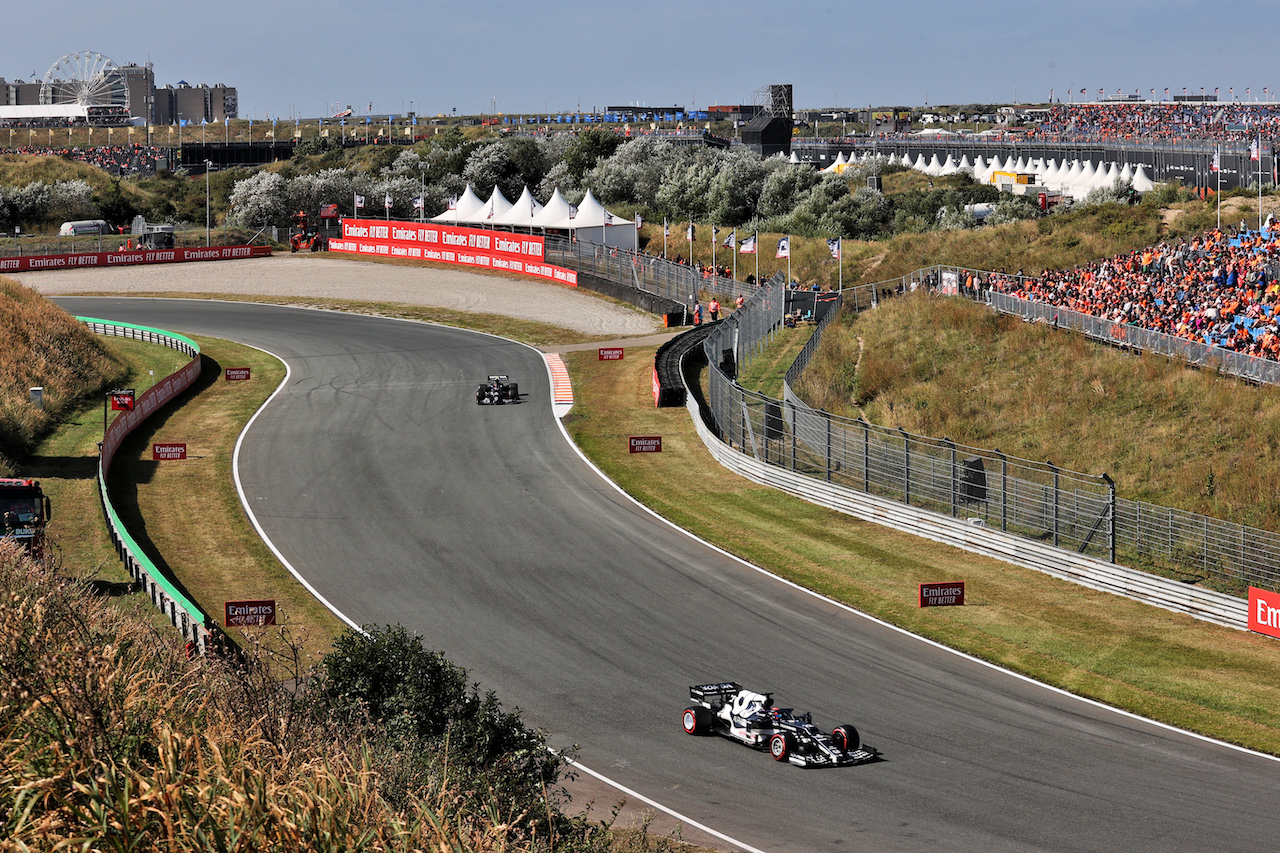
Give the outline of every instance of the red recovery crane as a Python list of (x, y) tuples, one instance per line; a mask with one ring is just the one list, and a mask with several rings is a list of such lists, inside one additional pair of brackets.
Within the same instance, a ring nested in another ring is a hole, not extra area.
[(28, 478), (0, 478), (0, 538), (13, 538), (22, 543), (33, 556), (39, 557), (45, 554), (45, 529), (51, 517), (51, 501), (44, 495), (39, 482)]

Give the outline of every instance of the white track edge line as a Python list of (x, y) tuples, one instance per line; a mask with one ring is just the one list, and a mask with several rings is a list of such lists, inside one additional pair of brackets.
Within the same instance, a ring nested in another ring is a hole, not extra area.
[(639, 800), (673, 817), (686, 824), (712, 836), (736, 846), (749, 853), (766, 853), (760, 849), (746, 844), (696, 821), (597, 772), (571, 759), (567, 762), (575, 768), (582, 771), (622, 792)]
[(625, 491), (588, 458), (572, 439), (560, 420), (559, 425), (562, 434), (579, 457), (622, 496), (653, 517), (713, 550), (760, 574), (847, 612), (939, 649), (1052, 692), (1131, 719), (1141, 721), (1165, 730), (1189, 736), (1198, 740), (1280, 763), (1280, 756), (1272, 755), (1191, 731), (1098, 701), (1037, 680), (1033, 678), (916, 634), (796, 583), (743, 559), (681, 527), (653, 510)]

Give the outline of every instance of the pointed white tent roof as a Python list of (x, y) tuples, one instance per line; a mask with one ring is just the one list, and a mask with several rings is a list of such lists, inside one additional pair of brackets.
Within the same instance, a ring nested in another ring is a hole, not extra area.
[(1073, 186), (1079, 183), (1084, 170), (1083, 166), (1080, 160), (1074, 159), (1071, 164), (1065, 175), (1061, 176), (1061, 181), (1064, 186), (1069, 187)]
[(1156, 184), (1147, 176), (1144, 165), (1140, 164), (1135, 171), (1133, 178), (1133, 188), (1139, 192), (1147, 192), (1155, 188)]
[(557, 187), (545, 206), (535, 215), (533, 223), (535, 227), (554, 228), (571, 228), (569, 216), (571, 212), (570, 206), (560, 193)]
[(923, 153), (919, 153), (914, 163), (911, 167), (915, 170), (920, 172), (927, 173), (928, 169), (928, 165), (923, 156)]
[(1075, 183), (1077, 185), (1081, 187), (1092, 188), (1095, 184), (1097, 176), (1093, 163), (1089, 159), (1085, 164)]
[(967, 154), (963, 154), (957, 166), (958, 169), (963, 170), (968, 170), (972, 171), (974, 168), (974, 164), (970, 162)]
[(513, 203), (506, 199), (499, 188), (495, 185), (494, 189), (489, 199), (484, 202), (475, 221), (484, 224), (493, 224), (503, 215), (510, 211)]
[(983, 155), (978, 155), (975, 160), (973, 166), (974, 178), (979, 181), (985, 181), (989, 179), (990, 172), (990, 168)]
[(1114, 187), (1120, 178), (1120, 169), (1116, 168), (1115, 160), (1111, 160), (1111, 168), (1106, 170), (1106, 174), (1102, 174), (1102, 169), (1098, 169), (1098, 186), (1103, 187)]
[(990, 162), (989, 166), (988, 177), (993, 172), (1006, 170), (1006, 166), (1000, 155), (998, 153)]
[(792, 150), (790, 157), (788, 161), (791, 164), (800, 164), (801, 162), (796, 151)]
[(512, 204), (507, 212), (495, 218), (494, 223), (522, 227), (533, 227), (534, 219), (543, 206), (533, 197), (526, 185), (517, 201)]
[(593, 195), (589, 189), (578, 207), (578, 213), (568, 227), (577, 228), (588, 228), (601, 227), (607, 225), (617, 225), (634, 224), (628, 219), (609, 212)]
[(933, 176), (939, 176), (942, 171), (942, 166), (935, 152), (932, 156), (925, 169), (926, 174)]
[(432, 221), (444, 223), (472, 223), (477, 221), (477, 214), (485, 204), (473, 191), (472, 187), (468, 184), (463, 194), (458, 200), (454, 210), (448, 210), (433, 218)]
[(950, 175), (955, 173), (959, 170), (959, 166), (952, 155), (949, 153), (946, 160), (940, 168), (939, 175)]
[(847, 165), (849, 161), (846, 157), (845, 153), (841, 150), (835, 160), (822, 170), (824, 172), (832, 172), (836, 171), (837, 167)]
[(1131, 183), (1134, 176), (1134, 172), (1132, 166), (1127, 162), (1126, 162), (1120, 172), (1120, 179), (1125, 182)]

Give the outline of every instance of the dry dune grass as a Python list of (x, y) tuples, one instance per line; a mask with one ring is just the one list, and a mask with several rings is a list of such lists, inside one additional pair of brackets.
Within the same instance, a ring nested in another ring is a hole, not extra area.
[[(86, 395), (103, 389), (125, 377), (127, 367), (102, 342), (68, 314), (33, 291), (7, 278), (0, 278), (0, 455), (22, 456), (32, 448), (35, 441)], [(40, 411), (30, 404), (29, 389), (35, 385), (44, 387), (44, 408)]]

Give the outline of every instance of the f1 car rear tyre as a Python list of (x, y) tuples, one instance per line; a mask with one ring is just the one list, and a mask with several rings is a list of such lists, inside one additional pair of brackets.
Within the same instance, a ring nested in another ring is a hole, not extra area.
[(682, 717), (683, 727), (687, 734), (694, 735), (706, 734), (710, 732), (713, 724), (713, 714), (709, 709), (701, 706), (694, 706), (686, 709)]
[(514, 401), (518, 401), (519, 397), (518, 387), (518, 383), (512, 383), (509, 385), (508, 398)]
[(788, 732), (780, 732), (773, 735), (770, 740), (770, 751), (774, 759), (778, 761), (786, 761), (796, 748), (796, 744), (794, 736)]
[(835, 728), (832, 733), (832, 739), (836, 746), (844, 752), (848, 753), (856, 751), (860, 746), (860, 737), (858, 731), (853, 725), (845, 724)]

